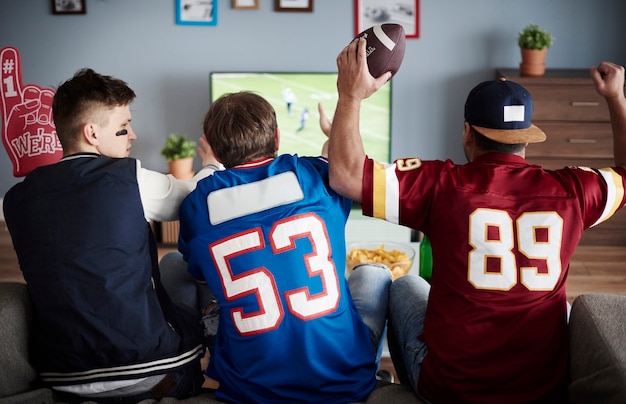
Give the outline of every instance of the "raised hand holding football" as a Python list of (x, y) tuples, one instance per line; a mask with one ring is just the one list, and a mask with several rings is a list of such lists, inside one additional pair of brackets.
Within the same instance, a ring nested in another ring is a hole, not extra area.
[(367, 47), (366, 51), (368, 67), (371, 75), (377, 78), (389, 70), (392, 74), (392, 78), (396, 74), (401, 65), (405, 51), (406, 43), (406, 36), (402, 25), (393, 23), (385, 23), (370, 27), (359, 34), (356, 38), (363, 37), (366, 39)]

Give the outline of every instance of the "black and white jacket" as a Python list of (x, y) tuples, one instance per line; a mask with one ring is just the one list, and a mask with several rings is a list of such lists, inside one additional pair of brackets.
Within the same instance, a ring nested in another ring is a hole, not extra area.
[(151, 375), (166, 374), (195, 360), (204, 353), (199, 340), (183, 338), (181, 329), (189, 325), (181, 321), (160, 283), (155, 245), (149, 225), (145, 219), (137, 179), (137, 161), (129, 158), (113, 159), (98, 155), (81, 155), (63, 159), (60, 163), (38, 168), (7, 192), (4, 201), (5, 217), (23, 273), (35, 307), (33, 361), (43, 381), (54, 386), (114, 380), (136, 379)]

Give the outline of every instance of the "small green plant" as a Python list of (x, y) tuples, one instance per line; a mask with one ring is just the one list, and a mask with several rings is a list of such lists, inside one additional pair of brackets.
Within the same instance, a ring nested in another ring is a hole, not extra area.
[(161, 152), (162, 156), (164, 156), (168, 162), (184, 158), (193, 157), (196, 155), (197, 142), (190, 140), (188, 140), (186, 135), (178, 135), (172, 132), (165, 140), (165, 145)]
[(544, 30), (539, 28), (536, 24), (528, 24), (523, 30), (519, 32), (518, 37), (518, 44), (520, 48), (525, 49), (531, 49), (540, 50), (546, 48), (550, 48), (554, 40), (553, 36), (548, 32)]

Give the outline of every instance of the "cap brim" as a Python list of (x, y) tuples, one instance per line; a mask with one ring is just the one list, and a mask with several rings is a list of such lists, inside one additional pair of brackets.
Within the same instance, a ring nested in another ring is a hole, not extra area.
[(531, 124), (530, 128), (522, 129), (511, 129), (507, 130), (488, 128), (472, 125), (473, 128), (481, 134), (490, 139), (500, 143), (507, 144), (536, 143), (545, 141), (546, 137), (545, 133), (535, 125)]

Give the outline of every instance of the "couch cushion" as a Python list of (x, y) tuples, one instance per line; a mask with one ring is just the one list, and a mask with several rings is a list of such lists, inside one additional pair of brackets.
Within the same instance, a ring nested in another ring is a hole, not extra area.
[(190, 398), (184, 399), (179, 399), (167, 397), (163, 398), (159, 401), (151, 399), (143, 400), (137, 404), (157, 404), (155, 403), (164, 404), (225, 404), (222, 402), (217, 400), (212, 392), (207, 390), (195, 396)]
[(570, 401), (574, 403), (605, 402), (622, 402), (626, 396), (626, 296), (607, 294), (585, 294), (577, 297), (573, 303), (570, 320), (571, 382), (569, 388)]
[[(413, 392), (410, 387), (398, 384), (395, 384), (379, 381), (376, 388), (363, 404), (418, 404), (423, 403)], [(197, 396), (191, 398), (179, 400), (174, 398), (164, 398), (157, 402), (160, 404), (222, 404), (222, 402), (216, 400), (214, 394), (208, 389)], [(138, 404), (156, 404), (157, 400), (143, 400)]]
[(32, 324), (31, 319), (33, 310), (31, 301), (25, 283), (0, 283), (0, 342), (0, 365), (0, 397), (5, 397), (29, 391), (36, 388), (37, 373), (29, 362), (29, 333)]
[(1, 404), (52, 404), (59, 403), (56, 398), (53, 392), (50, 388), (40, 388), (38, 389), (22, 393), (8, 397), (4, 397), (0, 399)]
[(388, 383), (384, 382), (378, 382), (377, 388), (373, 391), (365, 402), (367, 404), (417, 404), (425, 402), (418, 398), (410, 387), (406, 385)]

